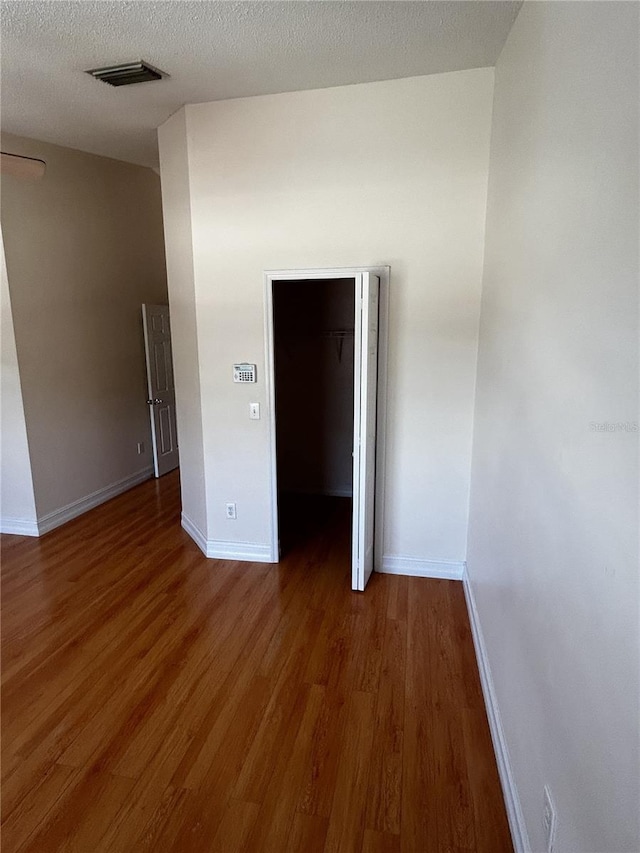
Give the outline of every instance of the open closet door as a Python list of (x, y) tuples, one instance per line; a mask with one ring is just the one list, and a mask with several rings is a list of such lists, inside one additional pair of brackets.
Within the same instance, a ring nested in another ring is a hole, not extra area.
[(354, 400), (353, 496), (353, 522), (352, 589), (363, 591), (373, 570), (375, 486), (378, 338), (379, 277), (365, 271), (355, 277)]

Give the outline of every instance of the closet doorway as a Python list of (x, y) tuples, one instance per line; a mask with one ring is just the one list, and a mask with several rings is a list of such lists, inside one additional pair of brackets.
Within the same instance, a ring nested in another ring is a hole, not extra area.
[(267, 383), (270, 434), (271, 472), (272, 559), (276, 562), (299, 537), (314, 534), (314, 526), (337, 519), (341, 525), (351, 523), (351, 588), (363, 591), (379, 556), (382, 526), (382, 463), (384, 443), (384, 387), (386, 375), (386, 327), (389, 267), (271, 272), (265, 274), (266, 301)]

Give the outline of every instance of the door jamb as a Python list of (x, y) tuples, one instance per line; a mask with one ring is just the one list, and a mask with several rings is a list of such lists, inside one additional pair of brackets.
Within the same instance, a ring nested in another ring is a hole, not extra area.
[(274, 327), (273, 312), (273, 285), (274, 281), (306, 279), (317, 280), (347, 278), (353, 278), (360, 273), (368, 272), (380, 278), (378, 340), (378, 355), (375, 500), (374, 567), (377, 572), (381, 567), (383, 551), (387, 396), (387, 369), (388, 345), (390, 266), (359, 266), (353, 267), (276, 270), (268, 270), (264, 273), (266, 397), (269, 447), (268, 451), (269, 465), (271, 518), (270, 523), (270, 562), (277, 563), (279, 558), (276, 429)]

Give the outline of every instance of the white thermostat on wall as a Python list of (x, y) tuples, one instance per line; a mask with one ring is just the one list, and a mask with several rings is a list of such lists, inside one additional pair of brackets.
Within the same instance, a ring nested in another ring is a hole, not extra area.
[(234, 383), (256, 383), (256, 364), (241, 363), (241, 364), (233, 364), (233, 379)]

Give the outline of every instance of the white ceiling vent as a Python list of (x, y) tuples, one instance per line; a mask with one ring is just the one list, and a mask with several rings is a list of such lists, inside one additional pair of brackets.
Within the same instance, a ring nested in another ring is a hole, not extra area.
[(164, 72), (158, 70), (140, 60), (135, 62), (125, 63), (118, 65), (90, 70), (86, 72), (95, 78), (113, 86), (122, 86), (162, 79), (162, 78), (170, 76)]

